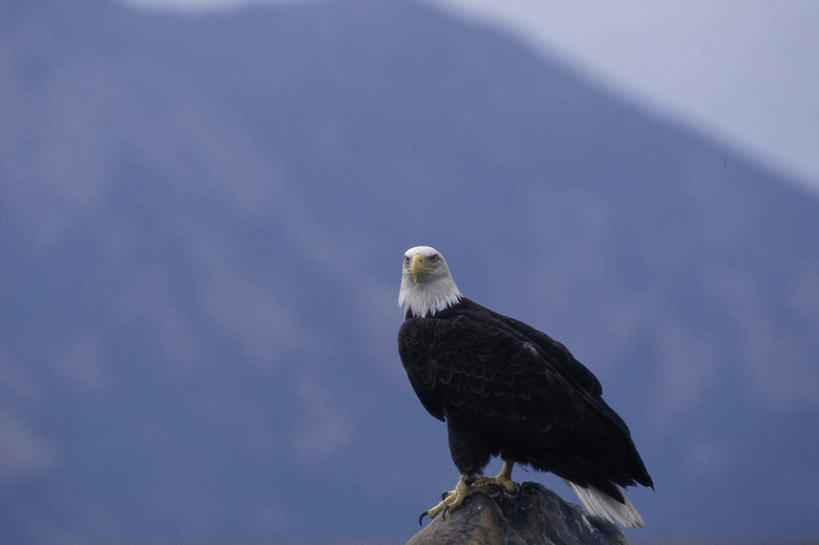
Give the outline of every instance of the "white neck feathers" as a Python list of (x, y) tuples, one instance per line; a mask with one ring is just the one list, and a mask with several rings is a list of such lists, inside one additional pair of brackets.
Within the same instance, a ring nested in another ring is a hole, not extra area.
[(398, 303), (406, 313), (409, 309), (414, 317), (424, 317), (431, 316), (459, 302), (462, 296), (450, 274), (427, 282), (414, 283), (412, 279), (408, 274), (403, 274), (399, 294)]

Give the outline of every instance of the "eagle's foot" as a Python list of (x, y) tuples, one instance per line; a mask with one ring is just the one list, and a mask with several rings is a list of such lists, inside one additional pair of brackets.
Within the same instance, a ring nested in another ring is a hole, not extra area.
[(500, 476), (490, 477), (481, 476), (475, 479), (473, 486), (482, 486), (489, 490), (500, 488), (513, 495), (518, 492), (519, 486), (517, 483), (508, 478), (504, 478)]
[(422, 523), (424, 517), (428, 516), (431, 520), (441, 512), (445, 516), (447, 511), (452, 511), (458, 508), (466, 498), (479, 493), (489, 493), (493, 490), (489, 485), (473, 484), (475, 479), (466, 475), (462, 475), (454, 490), (444, 493), (442, 501), (428, 510), (422, 513), (419, 519), (419, 523)]
[(498, 487), (503, 489), (510, 494), (516, 494), (519, 489), (519, 485), (511, 480), (511, 476), (514, 460), (503, 460), (503, 466), (499, 473), (493, 477), (486, 477), (482, 476), (474, 479), (474, 485), (489, 487)]

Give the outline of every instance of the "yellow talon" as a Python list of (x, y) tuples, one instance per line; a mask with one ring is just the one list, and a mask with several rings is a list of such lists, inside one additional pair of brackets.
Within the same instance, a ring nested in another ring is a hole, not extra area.
[(457, 509), (467, 497), (480, 493), (491, 493), (494, 487), (500, 487), (511, 493), (516, 493), (518, 484), (511, 480), (511, 473), (514, 461), (505, 459), (502, 468), (496, 477), (478, 477), (474, 479), (467, 475), (462, 475), (453, 490), (448, 492), (439, 504), (422, 513), (418, 522), (422, 525), (423, 517), (428, 516), (431, 520), (440, 513)]
[(517, 483), (511, 480), (512, 468), (514, 464), (514, 460), (504, 460), (502, 469), (500, 471), (495, 477), (477, 477), (474, 481), (474, 485), (488, 487), (495, 486), (500, 487), (511, 493), (515, 493), (518, 487)]
[(432, 519), (441, 512), (447, 510), (453, 510), (460, 506), (466, 498), (476, 493), (484, 492), (482, 489), (477, 490), (469, 484), (471, 478), (466, 475), (461, 475), (459, 480), (454, 489), (446, 494), (442, 501), (422, 514), (419, 520), (420, 523), (425, 515)]

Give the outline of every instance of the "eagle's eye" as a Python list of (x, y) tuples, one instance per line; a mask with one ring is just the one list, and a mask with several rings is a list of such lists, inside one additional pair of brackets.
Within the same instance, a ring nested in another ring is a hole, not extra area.
[(409, 256), (405, 256), (403, 261), (404, 261), (405, 264), (408, 264), (410, 260)]
[(437, 255), (433, 255), (429, 257), (429, 261), (433, 263), (437, 262), (439, 258), (439, 256)]

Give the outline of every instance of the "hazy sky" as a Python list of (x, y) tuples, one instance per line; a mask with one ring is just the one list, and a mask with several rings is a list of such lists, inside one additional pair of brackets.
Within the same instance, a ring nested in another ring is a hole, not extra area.
[[(819, 2), (812, 0), (771, 1), (767, 0), (693, 0), (685, 3), (672, 0), (571, 1), (513, 0), (426, 0), (458, 13), (507, 28), (535, 46), (569, 60), (588, 74), (672, 118), (714, 136), (819, 190), (819, 70)], [(272, 3), (298, 0), (125, 0), (132, 4), (193, 10), (233, 7), (254, 3)]]

